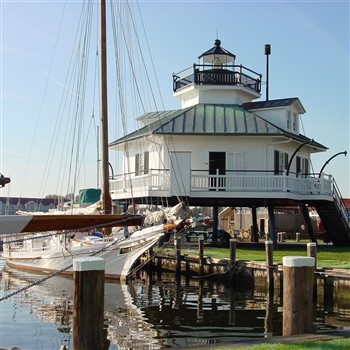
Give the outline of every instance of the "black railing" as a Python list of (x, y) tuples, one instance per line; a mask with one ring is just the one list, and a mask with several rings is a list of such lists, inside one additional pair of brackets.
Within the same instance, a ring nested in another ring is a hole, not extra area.
[(345, 205), (339, 189), (334, 179), (333, 180), (333, 193), (334, 203), (336, 206), (341, 218), (346, 224), (347, 229), (349, 230), (350, 228), (350, 215)]
[(189, 67), (173, 75), (173, 90), (177, 91), (180, 89), (193, 84), (198, 85), (217, 85), (240, 86), (248, 88), (256, 92), (261, 92), (261, 75), (243, 66), (230, 65), (226, 65), (219, 68), (214, 68), (210, 65), (200, 65), (194, 64), (193, 67)]

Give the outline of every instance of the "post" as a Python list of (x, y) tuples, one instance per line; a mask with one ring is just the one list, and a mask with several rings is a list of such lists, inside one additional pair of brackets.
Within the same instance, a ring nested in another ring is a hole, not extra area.
[(181, 272), (181, 238), (179, 237), (177, 238), (176, 238), (174, 242), (176, 254), (176, 266), (175, 271), (176, 269), (176, 274), (180, 274)]
[(313, 257), (315, 260), (315, 268), (317, 268), (317, 244), (313, 242), (309, 242), (311, 243), (307, 243), (307, 256), (309, 257)]
[(315, 238), (315, 233), (313, 227), (309, 213), (308, 207), (305, 205), (303, 205), (302, 208), (302, 212), (304, 220), (307, 226), (308, 231), (310, 240), (313, 242), (317, 243), (316, 236)]
[[(315, 260), (315, 271), (317, 268), (317, 244), (313, 242), (309, 242), (311, 243), (307, 243), (307, 256), (309, 257), (313, 257)], [(315, 277), (314, 280), (313, 293), (315, 302), (317, 299), (317, 277)]]
[(104, 312), (104, 289), (105, 267), (105, 262), (103, 258), (93, 257), (82, 257), (73, 259), (73, 271), (74, 293), (73, 298), (74, 302), (73, 317), (73, 348), (77, 350), (81, 349), (88, 350), (103, 349), (103, 334)]
[(276, 233), (275, 218), (274, 211), (273, 207), (271, 203), (269, 203), (268, 206), (269, 225), (269, 238), (272, 239), (274, 247), (275, 248), (277, 248), (277, 240)]
[(271, 45), (269, 44), (265, 44), (265, 48), (266, 62), (266, 101), (270, 100), (269, 99), (269, 56), (271, 53)]
[(257, 219), (257, 210), (256, 206), (253, 206), (252, 209), (252, 222), (251, 237), (251, 241), (254, 242), (259, 242), (258, 230)]
[(153, 248), (154, 247), (150, 247), (148, 251), (147, 252), (148, 267), (150, 271), (151, 269), (152, 271), (153, 263), (152, 261), (154, 253)]
[(273, 289), (274, 284), (273, 281), (273, 242), (270, 240), (266, 241), (265, 242), (266, 262), (267, 282), (268, 290), (271, 292)]
[(296, 242), (300, 242), (300, 233), (298, 232), (296, 232)]
[[(219, 245), (218, 244), (218, 226), (219, 222), (218, 217), (218, 205), (214, 205), (213, 208), (213, 223), (212, 240), (212, 244), (215, 246)], [(217, 182), (219, 181), (219, 177), (217, 176)], [(218, 175), (220, 174), (216, 174)]]
[(203, 238), (199, 238), (198, 242), (199, 244), (199, 275), (202, 276), (204, 271), (204, 240)]
[(232, 237), (229, 241), (230, 245), (230, 283), (232, 283), (234, 278), (234, 267), (236, 260), (236, 252), (237, 240), (233, 238)]
[(303, 257), (287, 256), (283, 258), (283, 336), (288, 336), (298, 334), (309, 333), (313, 331), (312, 323), (313, 321), (313, 289), (314, 273), (315, 259), (311, 257)]

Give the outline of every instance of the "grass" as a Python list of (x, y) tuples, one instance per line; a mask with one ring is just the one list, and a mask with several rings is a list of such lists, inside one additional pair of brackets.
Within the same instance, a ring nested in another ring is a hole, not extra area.
[(342, 338), (326, 341), (307, 342), (293, 343), (267, 343), (258, 345), (236, 346), (225, 346), (216, 349), (225, 350), (248, 350), (246, 349), (253, 350), (302, 350), (306, 349), (315, 350), (346, 350), (350, 349), (350, 338)]
[[(350, 269), (350, 249), (347, 247), (336, 247), (323, 245), (319, 245), (317, 249), (317, 266), (322, 267), (344, 269)], [(266, 261), (265, 248), (262, 244), (261, 248), (252, 249), (247, 247), (241, 248), (237, 248), (236, 253), (236, 259), (238, 260)], [(306, 246), (302, 246), (297, 248), (290, 248), (289, 250), (287, 244), (284, 247), (273, 251), (273, 255), (274, 263), (282, 263), (283, 256), (307, 256)], [(204, 247), (204, 255), (216, 258), (229, 259), (229, 248)], [(181, 249), (182, 254), (198, 254), (198, 247)], [(170, 248), (165, 251), (174, 251)]]

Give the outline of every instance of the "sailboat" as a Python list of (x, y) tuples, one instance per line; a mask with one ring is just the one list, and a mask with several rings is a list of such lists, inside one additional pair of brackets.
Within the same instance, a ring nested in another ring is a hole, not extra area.
[[(8, 265), (14, 268), (44, 273), (51, 273), (72, 274), (72, 263), (74, 258), (85, 256), (98, 256), (105, 259), (105, 277), (113, 279), (123, 279), (128, 276), (132, 267), (142, 254), (156, 244), (166, 231), (182, 227), (189, 217), (189, 212), (185, 204), (181, 202), (173, 208), (168, 208), (165, 222), (158, 223), (142, 228), (144, 217), (140, 215), (123, 214), (113, 215), (109, 185), (108, 132), (107, 95), (106, 5), (105, 0), (100, 0), (100, 88), (101, 124), (102, 190), (101, 200), (102, 208), (102, 214), (78, 215), (74, 214), (64, 215), (53, 214), (47, 215), (26, 215), (0, 216), (0, 234), (5, 235), (2, 255)], [(141, 228), (134, 229), (130, 236), (129, 226)], [(124, 227), (123, 233), (114, 227)], [(98, 232), (103, 227), (104, 234)], [(14, 235), (8, 235), (12, 233), (18, 233)]]

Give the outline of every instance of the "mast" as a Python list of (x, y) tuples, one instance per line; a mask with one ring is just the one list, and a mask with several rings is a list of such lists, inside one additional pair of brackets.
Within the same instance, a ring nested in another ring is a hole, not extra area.
[(106, 36), (106, 0), (100, 0), (100, 106), (101, 142), (102, 174), (101, 184), (102, 192), (102, 207), (105, 214), (111, 214), (112, 208), (109, 185), (109, 168), (108, 145), (108, 118), (107, 95), (107, 59)]

